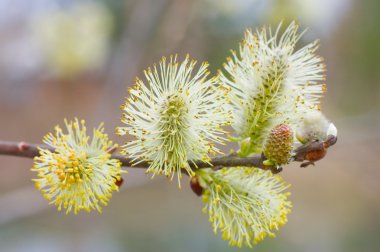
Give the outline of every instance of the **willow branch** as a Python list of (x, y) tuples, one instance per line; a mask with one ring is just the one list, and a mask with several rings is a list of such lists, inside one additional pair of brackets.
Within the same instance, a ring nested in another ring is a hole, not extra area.
[[(240, 157), (235, 153), (231, 154), (212, 158), (209, 163), (202, 161), (189, 161), (189, 164), (192, 169), (212, 168), (216, 170), (225, 167), (234, 167), (239, 166), (254, 167), (268, 170), (268, 169), (275, 173), (282, 170), (275, 167), (265, 166), (263, 163), (266, 159), (263, 154), (256, 154), (249, 157)], [(337, 138), (333, 136), (329, 136), (325, 142), (313, 142), (303, 145), (296, 149), (292, 159), (292, 161), (304, 162), (300, 167), (305, 167), (323, 158), (326, 154), (328, 148), (336, 143)], [(0, 155), (4, 155), (21, 157), (32, 158), (39, 156), (39, 148), (47, 149), (54, 152), (54, 149), (45, 145), (37, 145), (24, 142), (20, 142), (0, 141)], [(117, 154), (112, 154), (112, 158), (120, 160), (122, 164), (122, 166), (134, 168), (149, 168), (149, 162), (145, 161), (133, 162), (131, 158), (127, 158)]]

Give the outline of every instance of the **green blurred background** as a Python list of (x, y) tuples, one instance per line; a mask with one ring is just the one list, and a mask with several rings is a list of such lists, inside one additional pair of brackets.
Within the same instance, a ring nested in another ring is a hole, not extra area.
[[(327, 65), (327, 93), (323, 103), (323, 111), (338, 127), (339, 141), (315, 167), (300, 169), (297, 164), (288, 165), (281, 174), (292, 185), (290, 189), (294, 206), (287, 225), (281, 228), (276, 239), (268, 238), (255, 247), (254, 251), (295, 251), (372, 252), (380, 250), (380, 169), (378, 160), (380, 152), (380, 74), (378, 62), (380, 58), (380, 0), (355, 1), (351, 0), (224, 0), (127, 0), (82, 1), (74, 0), (0, 0), (0, 139), (40, 143), (42, 136), (53, 129), (54, 125), (63, 123), (63, 118), (85, 118), (89, 126), (97, 126), (102, 120), (113, 140), (121, 144), (127, 140), (113, 135), (115, 126), (119, 126), (121, 114), (119, 109), (127, 90), (137, 76), (142, 76), (142, 70), (156, 62), (164, 55), (177, 54), (182, 58), (188, 53), (197, 60), (210, 62), (213, 74), (220, 67), (231, 49), (236, 49), (245, 29), (259, 27), (265, 24), (275, 26), (282, 20), (287, 23), (296, 18), (303, 29), (308, 27), (308, 31), (301, 41), (300, 46), (318, 38), (322, 41), (319, 53), (324, 57)], [(201, 200), (186, 186), (179, 192), (176, 183), (170, 183), (164, 178), (150, 179), (144, 172), (130, 169), (120, 193), (116, 193), (102, 214), (93, 213), (68, 216), (51, 208), (34, 187), (31, 178), (35, 176), (30, 170), (33, 162), (29, 159), (0, 156), (0, 251), (164, 251), (237, 251), (212, 232), (207, 216), (203, 214)]]

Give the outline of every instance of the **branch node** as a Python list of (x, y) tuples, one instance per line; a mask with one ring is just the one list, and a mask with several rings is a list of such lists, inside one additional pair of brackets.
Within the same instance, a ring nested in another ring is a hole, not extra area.
[(20, 142), (17, 147), (19, 148), (17, 149), (21, 152), (23, 152), (29, 149), (30, 147), (30, 145), (24, 142)]

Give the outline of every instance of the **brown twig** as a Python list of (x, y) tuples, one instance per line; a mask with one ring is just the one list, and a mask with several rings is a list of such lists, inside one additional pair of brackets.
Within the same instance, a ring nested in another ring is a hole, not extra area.
[[(212, 167), (216, 170), (225, 167), (234, 167), (239, 166), (254, 167), (272, 171), (274, 173), (281, 171), (281, 170), (274, 167), (270, 167), (263, 165), (263, 161), (266, 159), (264, 155), (258, 154), (248, 157), (240, 157), (235, 153), (224, 156), (215, 157), (211, 159), (210, 163), (199, 161), (189, 162), (191, 168), (196, 169), (208, 168)], [(301, 167), (305, 167), (310, 164), (314, 164), (314, 162), (324, 157), (328, 148), (337, 142), (337, 138), (333, 136), (329, 136), (325, 142), (313, 142), (303, 145), (296, 149), (292, 159), (294, 161), (302, 162), (307, 161), (306, 163), (301, 164)], [(31, 158), (39, 155), (39, 148), (49, 149), (50, 151), (54, 151), (54, 149), (45, 145), (36, 145), (23, 142), (16, 142), (0, 141), (0, 155), (6, 155)], [(148, 168), (150, 163), (146, 161), (136, 162), (132, 162), (132, 159), (116, 154), (112, 154), (112, 158), (120, 160), (123, 166), (134, 168)]]
[[(236, 155), (227, 155), (213, 158), (210, 162), (210, 164), (202, 161), (189, 162), (191, 168), (197, 168), (222, 167), (245, 166), (249, 166), (262, 167), (262, 161), (261, 156), (257, 155), (251, 157), (243, 158)], [(54, 152), (54, 149), (48, 146), (44, 145), (39, 145), (31, 144), (24, 142), (16, 142), (0, 141), (0, 155), (6, 155), (22, 157), (33, 158), (36, 156), (39, 156), (39, 148), (47, 149)], [(149, 168), (149, 162), (145, 161), (136, 162), (132, 162), (133, 159), (122, 156), (118, 154), (112, 154), (112, 158), (120, 160), (123, 166), (135, 168)]]

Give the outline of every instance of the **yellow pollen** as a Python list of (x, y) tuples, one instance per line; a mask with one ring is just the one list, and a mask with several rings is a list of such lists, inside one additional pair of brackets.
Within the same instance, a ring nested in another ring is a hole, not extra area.
[(66, 156), (67, 160), (64, 160), (60, 157), (58, 155), (54, 157), (59, 163), (56, 170), (54, 172), (58, 177), (58, 179), (62, 182), (63, 186), (69, 186), (75, 183), (82, 183), (84, 178), (88, 182), (88, 178), (93, 176), (92, 171), (92, 165), (90, 164), (88, 165), (84, 162), (87, 155), (84, 153), (78, 154), (80, 155), (75, 155), (75, 153), (72, 153)]

